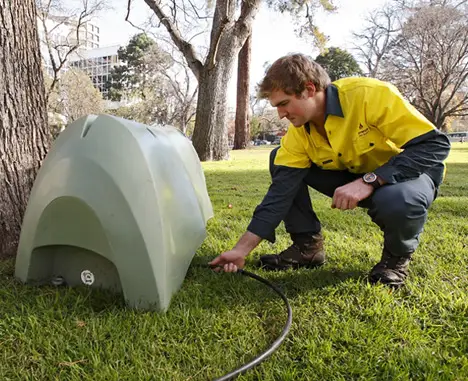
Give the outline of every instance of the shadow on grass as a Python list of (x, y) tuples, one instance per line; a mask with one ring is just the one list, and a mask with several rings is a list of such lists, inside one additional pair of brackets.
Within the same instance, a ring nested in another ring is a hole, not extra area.
[[(1, 262), (0, 271), (0, 287), (3, 291), (1, 302), (9, 308), (0, 310), (0, 317), (24, 316), (24, 314), (43, 315), (49, 318), (64, 319), (79, 314), (82, 318), (99, 315), (103, 317), (107, 316), (124, 315), (132, 311), (138, 314), (145, 314), (149, 311), (137, 311), (127, 307), (122, 294), (117, 294), (109, 291), (82, 287), (73, 287), (35, 286), (22, 283), (14, 278), (14, 267), (13, 260)], [(216, 313), (247, 308), (260, 313), (267, 308), (281, 308), (282, 303), (278, 295), (265, 285), (251, 278), (234, 274), (216, 273), (204, 266), (211, 258), (205, 257), (195, 257), (180, 289), (174, 296), (167, 314), (175, 315), (188, 310)], [(358, 281), (365, 278), (366, 272), (359, 269), (351, 269), (339, 270), (325, 266), (317, 269), (305, 269), (297, 271), (275, 272), (267, 272), (250, 265), (245, 269), (257, 274), (279, 287), (289, 299), (320, 290), (351, 280)], [(56, 317), (51, 317), (51, 311), (56, 311)]]
[[(246, 271), (252, 272), (268, 280), (272, 283), (280, 287), (289, 297), (293, 298), (301, 294), (316, 290), (320, 290), (331, 287), (348, 281), (359, 282), (365, 282), (368, 273), (368, 269), (358, 268), (347, 268), (341, 269), (333, 267), (329, 264), (313, 269), (305, 269), (281, 271), (266, 271), (261, 269), (254, 263), (248, 263), (245, 268)], [(231, 280), (238, 275), (236, 274), (217, 273), (203, 266), (213, 258), (209, 257), (196, 257), (193, 262), (187, 275), (187, 282), (197, 281), (197, 278), (205, 279), (211, 275), (218, 283), (215, 287), (220, 287), (231, 286)], [(253, 279), (251, 286), (245, 285), (246, 288), (253, 288), (250, 290), (246, 289), (245, 292), (257, 291), (260, 286), (268, 291), (268, 287)], [(265, 295), (259, 295), (257, 299), (262, 299)]]

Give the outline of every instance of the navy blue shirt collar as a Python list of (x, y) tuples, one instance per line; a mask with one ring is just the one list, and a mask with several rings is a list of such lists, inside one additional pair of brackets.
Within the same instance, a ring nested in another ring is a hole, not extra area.
[(329, 115), (333, 115), (341, 117), (345, 118), (344, 117), (339, 98), (338, 90), (336, 86), (332, 84), (330, 84), (326, 89), (326, 107), (325, 118)]

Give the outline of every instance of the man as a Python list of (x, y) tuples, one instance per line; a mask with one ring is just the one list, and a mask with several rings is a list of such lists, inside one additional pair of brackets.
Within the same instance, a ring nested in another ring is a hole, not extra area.
[(449, 140), (400, 95), (397, 89), (389, 83), (369, 78), (344, 78), (331, 83), (329, 77), (323, 68), (304, 55), (296, 54), (280, 58), (269, 69), (259, 87), (259, 97), (268, 99), (277, 110), (280, 118), (287, 118), (291, 124), (279, 147), (272, 151), (270, 158), (271, 185), (263, 201), (256, 209), (246, 232), (232, 249), (215, 258), (210, 264), (222, 267), (225, 272), (232, 272), (244, 266), (246, 256), (264, 239), (274, 243), (276, 226), (284, 219), (286, 230), (291, 236), (293, 244), (278, 255), (265, 255), (260, 258), (260, 266), (272, 270), (321, 266), (325, 261), (321, 224), (313, 209), (308, 191), (309, 186), (332, 198), (332, 208), (347, 210), (360, 206), (368, 209), (368, 214), (384, 233), (384, 244), (381, 261), (370, 270), (369, 279), (371, 283), (380, 282), (396, 288), (403, 284), (408, 274), (408, 266), (427, 218), (427, 212), (435, 197), (443, 178), (445, 168), (443, 163), (450, 150)]

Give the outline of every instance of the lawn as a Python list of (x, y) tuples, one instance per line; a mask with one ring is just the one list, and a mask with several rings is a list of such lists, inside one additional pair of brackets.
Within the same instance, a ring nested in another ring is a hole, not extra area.
[[(279, 350), (259, 366), (237, 379), (242, 380), (468, 380), (468, 144), (454, 144), (448, 162), (446, 180), (429, 214), (429, 219), (413, 262), (407, 286), (395, 293), (382, 286), (369, 286), (366, 281), (367, 272), (380, 257), (382, 237), (364, 210), (342, 211), (330, 209), (330, 199), (311, 191), (315, 209), (323, 224), (328, 261), (321, 269), (269, 273), (255, 269), (255, 260), (260, 254), (278, 252), (290, 245), (283, 226), (278, 227), (276, 244), (262, 243), (249, 260), (247, 268), (278, 284), (289, 298), (293, 311), (293, 324), (290, 334)], [(207, 380), (221, 376), (248, 361), (265, 349), (281, 332), (286, 316), (281, 300), (261, 283), (235, 274), (216, 274), (195, 265), (191, 268), (181, 289), (174, 297), (167, 314), (133, 311), (127, 308), (120, 297), (101, 291), (46, 287), (36, 288), (19, 284), (14, 279), (14, 262), (10, 260), (0, 262), (0, 380)], [(270, 148), (261, 148), (232, 153), (229, 161), (203, 164), (215, 215), (208, 225), (208, 236), (194, 259), (194, 263), (205, 263), (219, 253), (231, 248), (248, 224), (254, 208), (261, 200), (270, 183), (267, 165)]]

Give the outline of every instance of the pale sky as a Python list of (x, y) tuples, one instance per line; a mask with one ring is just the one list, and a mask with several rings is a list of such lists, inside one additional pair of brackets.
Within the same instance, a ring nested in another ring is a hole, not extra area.
[[(264, 62), (272, 62), (283, 55), (292, 52), (301, 52), (315, 57), (319, 52), (309, 44), (294, 35), (294, 23), (290, 18), (262, 7), (255, 20), (253, 37), (251, 71), (251, 88), (260, 81), (264, 73)], [(336, 46), (347, 50), (352, 53), (351, 49), (352, 43), (352, 31), (358, 31), (362, 26), (364, 16), (371, 10), (383, 5), (386, 0), (336, 0), (332, 2), (339, 8), (335, 14), (319, 14), (316, 18), (318, 27), (329, 37), (328, 46)], [(114, 44), (125, 45), (131, 37), (139, 31), (125, 21), (127, 0), (114, 0), (112, 3), (115, 10), (104, 13), (95, 22), (100, 28), (100, 47)], [(136, 24), (145, 21), (148, 15), (153, 13), (143, 0), (134, 0), (130, 19)], [(229, 103), (231, 107), (235, 102), (236, 74), (234, 69), (229, 88)]]

